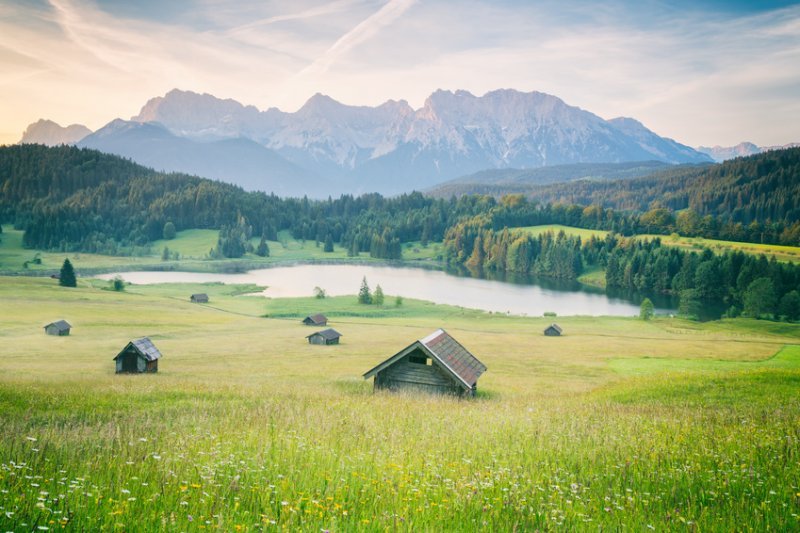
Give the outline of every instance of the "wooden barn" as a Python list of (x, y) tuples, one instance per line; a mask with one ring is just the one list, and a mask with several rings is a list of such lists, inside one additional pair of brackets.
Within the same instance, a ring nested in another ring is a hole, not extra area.
[(382, 389), (397, 390), (408, 389), (441, 394), (449, 394), (461, 396), (474, 396), (477, 389), (477, 380), (488, 368), (482, 363), (444, 330), (440, 328), (426, 337), (413, 343), (364, 374), (364, 379), (375, 376), (374, 389)]
[(323, 326), (327, 325), (328, 320), (326, 316), (322, 314), (313, 314), (315, 315), (310, 315), (303, 319), (302, 324), (312, 326)]
[(335, 330), (330, 328), (325, 330), (319, 331), (307, 336), (309, 344), (324, 345), (332, 345), (339, 344), (339, 339), (342, 335)]
[(562, 328), (556, 324), (554, 323), (550, 325), (544, 330), (544, 335), (549, 336), (561, 336), (562, 332)]
[(64, 320), (59, 320), (44, 326), (45, 333), (49, 335), (60, 336), (68, 336), (70, 333), (71, 325)]
[(198, 293), (200, 294), (192, 294), (189, 300), (193, 303), (207, 303), (209, 302), (209, 298), (207, 294), (203, 293)]
[(114, 359), (116, 363), (116, 373), (153, 373), (158, 371), (158, 360), (163, 356), (148, 337), (144, 337), (129, 342), (125, 347)]

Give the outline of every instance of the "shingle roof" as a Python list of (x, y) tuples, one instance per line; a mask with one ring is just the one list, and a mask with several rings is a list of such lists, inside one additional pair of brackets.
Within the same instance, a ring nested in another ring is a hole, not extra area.
[(476, 358), (443, 329), (438, 329), (426, 337), (413, 343), (407, 347), (364, 374), (365, 379), (369, 378), (411, 352), (415, 347), (419, 347), (440, 363), (454, 378), (462, 383), (464, 387), (474, 389), (478, 379), (488, 368)]
[(317, 335), (321, 336), (327, 340), (332, 340), (338, 338), (342, 336), (340, 333), (333, 329), (330, 328), (328, 329), (313, 333), (305, 337), (308, 338)]
[(323, 324), (327, 322), (327, 318), (325, 315), (321, 314), (315, 314), (313, 315), (307, 316), (305, 320), (309, 320), (315, 324)]
[(486, 371), (487, 367), (482, 363), (446, 332), (442, 329), (439, 329), (419, 341), (455, 374), (470, 387), (474, 387), (479, 377)]
[(198, 293), (196, 294), (192, 294), (191, 296), (191, 300), (203, 300), (208, 301), (209, 299), (208, 295), (205, 293)]
[(149, 338), (145, 337), (130, 341), (125, 347), (114, 359), (116, 359), (121, 355), (127, 351), (128, 347), (132, 346), (137, 351), (148, 361), (154, 361), (162, 357), (162, 355)]
[(58, 320), (43, 327), (47, 328), (51, 326), (54, 326), (60, 331), (70, 330), (71, 326), (70, 324), (64, 320)]

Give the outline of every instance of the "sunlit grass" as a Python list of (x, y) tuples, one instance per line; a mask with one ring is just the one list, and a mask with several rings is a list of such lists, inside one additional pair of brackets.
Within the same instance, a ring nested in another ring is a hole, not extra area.
[[(410, 300), (380, 308), (355, 304), (355, 297), (267, 300), (245, 294), (256, 287), (215, 284), (129, 286), (121, 293), (102, 289), (104, 282), (81, 280), (77, 289), (59, 288), (52, 279), (0, 278), (0, 425), (0, 522), (4, 530), (175, 530), (498, 531), (525, 530), (798, 530), (800, 509), (800, 368), (800, 326), (739, 319), (699, 324), (665, 317), (646, 322), (630, 318), (558, 317), (564, 337), (544, 337), (541, 330), (553, 319), (512, 317)], [(489, 366), (474, 400), (406, 394), (374, 394), (361, 373), (441, 325)], [(149, 335), (164, 354), (157, 375), (114, 376), (112, 357), (133, 337)], [(304, 338), (312, 330), (299, 320), (311, 311), (326, 313), (343, 337), (340, 346), (310, 346)], [(75, 326), (70, 337), (44, 336), (42, 325), (63, 317)], [(190, 304), (188, 294), (207, 291), (210, 304)]]

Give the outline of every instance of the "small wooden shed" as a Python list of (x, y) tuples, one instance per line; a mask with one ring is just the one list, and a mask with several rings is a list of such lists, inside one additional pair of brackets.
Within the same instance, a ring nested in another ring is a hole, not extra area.
[(303, 324), (311, 326), (323, 326), (327, 325), (328, 320), (326, 316), (322, 314), (313, 314), (315, 315), (310, 315), (303, 319)]
[(307, 336), (309, 344), (324, 345), (330, 345), (339, 344), (339, 339), (342, 335), (335, 330), (330, 328), (325, 330), (319, 331)]
[(192, 294), (189, 300), (193, 303), (207, 303), (209, 302), (209, 298), (207, 294), (203, 293), (200, 293), (196, 294)]
[(549, 336), (560, 336), (562, 333), (562, 328), (556, 324), (554, 323), (550, 325), (544, 330), (544, 335)]
[(407, 389), (440, 394), (450, 394), (460, 396), (474, 396), (477, 390), (477, 380), (488, 368), (445, 331), (438, 329), (426, 337), (416, 341), (365, 373), (363, 377), (367, 379), (374, 376), (374, 389), (402, 390)]
[(125, 347), (114, 359), (116, 363), (116, 373), (153, 373), (158, 371), (158, 360), (163, 356), (148, 337), (143, 337), (129, 342)]
[(64, 320), (59, 320), (48, 324), (44, 328), (45, 332), (49, 335), (60, 336), (68, 336), (70, 333), (71, 325)]

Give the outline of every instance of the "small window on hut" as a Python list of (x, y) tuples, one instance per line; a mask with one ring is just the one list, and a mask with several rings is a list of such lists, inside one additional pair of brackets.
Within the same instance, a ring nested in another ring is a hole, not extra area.
[(412, 363), (424, 365), (428, 365), (428, 359), (425, 355), (417, 353), (409, 355), (409, 362)]

